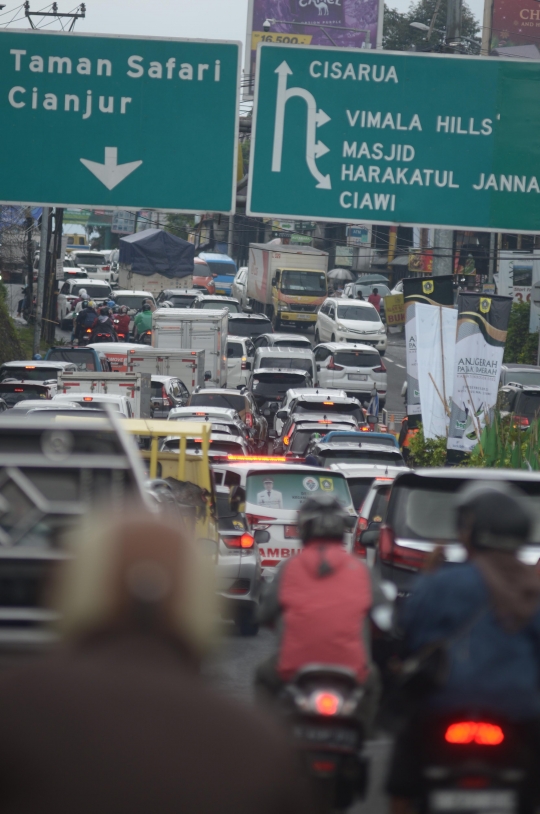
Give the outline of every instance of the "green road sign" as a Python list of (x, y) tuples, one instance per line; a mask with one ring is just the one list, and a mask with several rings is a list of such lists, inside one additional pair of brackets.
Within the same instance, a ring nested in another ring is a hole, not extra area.
[(96, 207), (151, 208), (166, 210), (231, 212), (235, 206), (240, 44), (232, 43), (36, 32), (0, 31), (0, 202)]
[(264, 44), (259, 46), (248, 205), (249, 215), (354, 222), (371, 222), (536, 232), (540, 231), (540, 63), (530, 60), (413, 54)]

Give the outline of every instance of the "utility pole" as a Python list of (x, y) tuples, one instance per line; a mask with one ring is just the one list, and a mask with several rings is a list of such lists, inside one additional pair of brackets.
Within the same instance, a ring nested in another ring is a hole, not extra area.
[(34, 332), (33, 353), (37, 354), (40, 350), (42, 323), (45, 279), (48, 251), (49, 223), (50, 207), (43, 207), (40, 236), (40, 251), (36, 301), (36, 318)]

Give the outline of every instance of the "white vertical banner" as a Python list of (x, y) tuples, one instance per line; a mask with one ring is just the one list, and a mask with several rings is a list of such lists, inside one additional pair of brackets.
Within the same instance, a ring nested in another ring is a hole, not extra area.
[(416, 303), (417, 370), (424, 437), (430, 439), (447, 436), (449, 422), (454, 372), (454, 358), (457, 323), (457, 310), (453, 308)]

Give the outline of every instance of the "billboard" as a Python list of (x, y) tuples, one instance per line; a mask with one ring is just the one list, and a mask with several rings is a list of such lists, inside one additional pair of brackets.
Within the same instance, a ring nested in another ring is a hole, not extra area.
[[(261, 42), (275, 42), (297, 45), (331, 45), (335, 43), (336, 47), (374, 48), (382, 46), (382, 33), (384, 10), (384, 0), (249, 0), (244, 87), (244, 99), (252, 96), (255, 71), (257, 45)], [(268, 19), (285, 21), (274, 23), (269, 31), (264, 31), (263, 24)], [(366, 44), (366, 33), (344, 29), (363, 29), (369, 31), (369, 45)], [(329, 27), (326, 35), (325, 26)], [(340, 28), (329, 28), (336, 25)]]
[(540, 8), (537, 0), (493, 0), (490, 51), (493, 55), (540, 59)]

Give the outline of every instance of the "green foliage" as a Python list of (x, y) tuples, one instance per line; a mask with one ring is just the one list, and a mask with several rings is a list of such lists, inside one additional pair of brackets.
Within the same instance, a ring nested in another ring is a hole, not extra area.
[(410, 455), (409, 462), (412, 467), (437, 467), (444, 466), (446, 459), (446, 447), (447, 441), (446, 437), (438, 437), (434, 439), (425, 439), (423, 432), (423, 428), (420, 424), (419, 430), (411, 439), (409, 446)]
[(180, 213), (178, 214), (168, 214), (164, 228), (164, 230), (169, 232), (185, 240), (188, 240), (189, 235), (193, 230), (195, 222), (194, 220), (194, 216)]
[(7, 302), (7, 292), (4, 285), (0, 283), (0, 364), (22, 358), (24, 358), (23, 351), (16, 327), (9, 313)]
[[(428, 44), (425, 38), (425, 33), (411, 28), (410, 23), (414, 21), (430, 25), (438, 0), (419, 0), (419, 2), (410, 5), (408, 12), (402, 13), (385, 5), (383, 37), (383, 48), (389, 50), (424, 50)], [(462, 25), (461, 32), (462, 36), (481, 41), (478, 35), (480, 31), (480, 25), (466, 4), (462, 5)], [(435, 22), (434, 28), (442, 29), (446, 23), (447, 0), (442, 0)], [(434, 46), (438, 43), (440, 35), (434, 32), (429, 42)], [(473, 48), (472, 52), (477, 53), (477, 49)]]
[(244, 176), (248, 173), (249, 164), (250, 156), (251, 143), (251, 139), (247, 139), (241, 143), (241, 149), (242, 149)]
[(504, 355), (504, 362), (528, 364), (536, 364), (538, 347), (538, 333), (529, 333), (530, 303), (514, 303), (512, 307)]
[(480, 442), (463, 462), (462, 466), (519, 469), (536, 471), (540, 470), (539, 444), (540, 428), (540, 419), (534, 420), (529, 427), (523, 428), (514, 421), (512, 416), (508, 416), (501, 420), (497, 409), (491, 423), (487, 423), (480, 437)]

